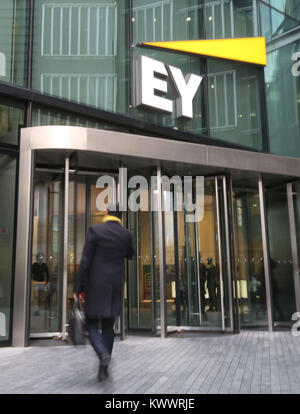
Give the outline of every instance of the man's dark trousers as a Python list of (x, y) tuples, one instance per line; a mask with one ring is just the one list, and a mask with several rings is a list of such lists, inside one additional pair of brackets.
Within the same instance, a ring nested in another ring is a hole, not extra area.
[(98, 324), (99, 320), (97, 319), (86, 319), (86, 325), (89, 335), (90, 341), (92, 346), (99, 358), (104, 354), (108, 353), (110, 354), (112, 353), (114, 338), (114, 332), (113, 328), (115, 319), (114, 318), (110, 319), (101, 318), (101, 324), (102, 330), (101, 328), (102, 333), (99, 332)]

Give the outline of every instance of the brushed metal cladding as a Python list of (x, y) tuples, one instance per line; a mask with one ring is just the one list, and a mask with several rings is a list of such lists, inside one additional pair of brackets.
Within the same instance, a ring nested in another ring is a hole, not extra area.
[(57, 149), (90, 151), (116, 155), (158, 160), (221, 168), (231, 170), (238, 170), (300, 177), (300, 160), (297, 158), (233, 149), (190, 143), (179, 142), (145, 136), (112, 131), (92, 129), (88, 128), (67, 126), (44, 126), (22, 129), (21, 134), (22, 148), (27, 149)]
[(20, 156), (19, 175), (18, 202), (17, 230), (16, 251), (16, 261), (15, 274), (14, 293), (13, 316), (13, 330), (12, 345), (15, 347), (22, 347), (26, 345), (26, 324), (28, 292), (28, 286), (27, 271), (29, 263), (30, 236), (31, 202), (31, 187), (32, 165), (32, 151), (22, 151)]

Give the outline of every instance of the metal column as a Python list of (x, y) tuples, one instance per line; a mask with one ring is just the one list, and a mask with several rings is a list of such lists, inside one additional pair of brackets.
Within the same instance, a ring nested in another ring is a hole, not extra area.
[(157, 168), (157, 174), (158, 208), (158, 231), (159, 253), (159, 257), (160, 261), (159, 265), (160, 279), (160, 308), (161, 330), (161, 337), (166, 339), (167, 335), (167, 320), (166, 297), (165, 274), (165, 260), (164, 237), (164, 224), (163, 211), (162, 188), (162, 179), (161, 168), (159, 165)]
[[(122, 163), (121, 163), (119, 171), (117, 191), (119, 204), (122, 211), (127, 207), (127, 172), (126, 174), (127, 169), (124, 168), (124, 164)], [(125, 294), (125, 290), (124, 290), (122, 300), (122, 311), (120, 317), (120, 340), (124, 340), (126, 336), (125, 329), (125, 300), (124, 298)], [(127, 284), (125, 285), (124, 283), (124, 289), (128, 286), (128, 267), (127, 265), (126, 270), (127, 274), (126, 275)], [(125, 221), (125, 212), (123, 212), (122, 217), (122, 224), (124, 227)]]
[(268, 238), (267, 218), (265, 200), (265, 195), (263, 182), (261, 176), (258, 183), (259, 187), (260, 211), (262, 236), (264, 267), (265, 279), (266, 291), (266, 295), (268, 318), (268, 328), (271, 333), (274, 325), (273, 310), (272, 302), (271, 283), (270, 257)]
[(34, 159), (34, 153), (30, 150), (24, 150), (21, 142), (19, 172), (18, 199), (17, 226), (16, 253), (16, 260), (14, 290), (13, 315), (13, 324), (12, 346), (17, 347), (23, 347), (28, 345), (29, 336), (30, 306), (30, 290), (31, 242), (32, 227), (33, 187)]
[(223, 265), (222, 252), (221, 237), (221, 233), (220, 212), (220, 202), (218, 190), (218, 177), (215, 177), (215, 190), (216, 198), (217, 218), (218, 240), (219, 263), (220, 272), (219, 276), (220, 280), (220, 295), (221, 309), (222, 327), (222, 331), (226, 330), (225, 329), (224, 308), (224, 296), (223, 275)]
[(69, 205), (69, 156), (65, 160), (64, 185), (64, 212), (63, 241), (63, 275), (62, 298), (62, 339), (65, 340), (66, 338), (67, 308), (67, 281), (68, 273), (67, 275), (68, 255), (68, 227)]
[(229, 299), (228, 297), (229, 302), (230, 322), (230, 328), (233, 329), (233, 304), (232, 283), (232, 275), (231, 256), (230, 252), (231, 252), (230, 240), (229, 231), (229, 224), (228, 215), (229, 213), (228, 208), (227, 191), (227, 187), (226, 178), (227, 177), (223, 176), (223, 188), (224, 206), (225, 228), (226, 246), (227, 268), (228, 291)]

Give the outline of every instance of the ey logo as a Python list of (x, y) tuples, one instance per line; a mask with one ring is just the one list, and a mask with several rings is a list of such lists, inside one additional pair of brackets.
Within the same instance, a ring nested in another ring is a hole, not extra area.
[[(203, 78), (195, 74), (189, 74), (184, 77), (180, 69), (163, 63), (157, 60), (144, 56), (139, 56), (137, 63), (137, 106), (141, 106), (161, 111), (169, 114), (173, 113), (173, 101), (165, 97), (168, 91), (168, 80), (170, 80), (174, 87), (178, 97), (177, 101), (177, 118), (193, 119), (193, 100)], [(159, 42), (148, 42), (137, 45), (148, 48), (192, 55), (199, 55), (216, 58), (235, 61), (262, 66), (266, 66), (267, 62), (266, 55), (266, 47), (265, 38), (261, 37), (255, 37), (251, 38), (223, 39), (183, 41)]]

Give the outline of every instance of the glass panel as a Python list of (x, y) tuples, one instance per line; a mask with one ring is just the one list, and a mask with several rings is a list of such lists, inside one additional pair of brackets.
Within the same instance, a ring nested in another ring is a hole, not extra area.
[[(293, 184), (296, 192), (293, 196), (294, 204), (295, 227), (296, 232), (296, 236), (298, 255), (298, 263), (300, 268), (300, 183), (298, 182)], [(299, 273), (300, 276), (300, 269), (298, 269)], [(297, 293), (300, 294), (300, 292)]]
[(67, 321), (69, 318), (69, 312), (71, 311), (73, 303), (73, 296), (74, 280), (78, 270), (79, 270), (79, 266), (86, 235), (86, 188), (85, 177), (77, 175), (70, 175), (69, 190), (69, 203), (68, 226), (68, 248), (67, 283)]
[(12, 272), (13, 254), (14, 232), (15, 189), (16, 179), (16, 161), (14, 157), (4, 154), (0, 154), (0, 190), (2, 195), (6, 195), (2, 199), (0, 205), (0, 342), (9, 340), (12, 304), (11, 302), (12, 286)]
[(259, 94), (259, 69), (253, 67), (249, 65), (227, 62), (223, 62), (211, 59), (208, 59), (208, 89), (211, 136), (215, 138), (219, 138), (226, 141), (254, 148), (258, 150), (262, 150), (261, 112)]
[(252, 0), (240, 0), (236, 1), (218, 0), (206, 0), (205, 2), (206, 30), (207, 38), (215, 38), (248, 37), (255, 35), (255, 28), (253, 12), (253, 4)]
[[(260, 6), (262, 18), (261, 21), (262, 33), (266, 38), (268, 40), (279, 35), (284, 33), (300, 25), (300, 6), (298, 0), (267, 0), (264, 2), (260, 2)], [(266, 4), (267, 2), (269, 6)]]
[(10, 144), (17, 145), (18, 143), (19, 126), (24, 125), (24, 112), (23, 108), (12, 106), (14, 105), (8, 104), (0, 103), (0, 143), (2, 142), (6, 144)]
[[(165, 235), (166, 269), (167, 307), (168, 326), (186, 326), (222, 329), (222, 299), (225, 304), (224, 314), (226, 327), (230, 327), (230, 320), (228, 287), (227, 264), (226, 260), (227, 254), (225, 232), (225, 228), (220, 227), (222, 259), (222, 270), (220, 266), (218, 239), (217, 203), (216, 194), (215, 179), (206, 179), (204, 187), (204, 214), (200, 221), (195, 223), (187, 221), (187, 213), (182, 211), (170, 211), (165, 212)], [(224, 214), (223, 182), (221, 178), (219, 189), (219, 201), (221, 217), (221, 221), (225, 222)], [(165, 205), (171, 210), (173, 206), (173, 193), (165, 191), (164, 196)], [(221, 274), (223, 275), (223, 299), (222, 297)]]
[(214, 178), (205, 180), (204, 195), (204, 214), (202, 220), (196, 223), (197, 229), (199, 256), (200, 295), (201, 301), (201, 318), (198, 325), (205, 327), (221, 327), (221, 312), (220, 271), (220, 267), (218, 243), (217, 209), (216, 200), (216, 191)]
[(18, 0), (14, 1), (8, 0), (1, 0), (0, 5), (0, 81), (2, 81), (24, 86), (26, 85), (26, 64), (27, 24), (27, 18), (28, 0)]
[(234, 189), (234, 198), (233, 196), (236, 240), (238, 290), (237, 295), (239, 302), (240, 323), (242, 328), (250, 326), (268, 326), (265, 284), (261, 227), (260, 208), (258, 190)]
[(166, 300), (167, 318), (167, 323), (168, 327), (173, 327), (178, 325), (177, 317), (176, 300), (176, 285), (177, 281), (175, 257), (175, 247), (174, 228), (173, 193), (169, 191), (163, 191), (162, 194), (164, 210), (164, 228), (165, 234), (164, 238), (165, 244), (165, 257), (166, 255), (165, 264), (166, 264), (165, 271)]
[(109, 200), (114, 200), (115, 198), (113, 197), (114, 191), (112, 187), (110, 185), (107, 189), (97, 188), (97, 183), (96, 185), (97, 178), (91, 178), (92, 183), (90, 185), (89, 183), (90, 189), (89, 188), (90, 200), (90, 206), (89, 225), (94, 226), (92, 225), (101, 224), (105, 214), (105, 211), (100, 210), (97, 206), (97, 198), (100, 197), (102, 192), (107, 191), (108, 191), (108, 194), (105, 199), (104, 202), (109, 204)]
[(126, 73), (126, 32), (125, 25), (126, 21), (125, 0), (118, 1), (110, 0), (91, 0), (87, 3), (82, 1), (53, 0), (50, 4), (40, 0), (36, 0), (35, 5), (35, 23), (32, 82), (33, 88), (44, 93), (80, 103), (115, 112), (127, 112), (126, 97), (127, 90)]
[(295, 295), (293, 267), (290, 236), (289, 225), (289, 218), (286, 189), (283, 186), (282, 190), (274, 191), (267, 190), (266, 195), (267, 213), (269, 237), (270, 249), (270, 258), (271, 276), (275, 324), (291, 324), (292, 313), (296, 312)]
[[(135, 329), (139, 328), (148, 329), (152, 329), (152, 315), (153, 311), (152, 300), (152, 284), (151, 247), (152, 240), (151, 233), (151, 211), (133, 211), (129, 208), (128, 213), (128, 227), (133, 233), (134, 244), (136, 253), (133, 259), (128, 262), (129, 268), (128, 278), (129, 312), (129, 329)], [(148, 204), (150, 193), (147, 189), (142, 189), (141, 192), (140, 200), (144, 200), (148, 199)], [(145, 205), (142, 210), (146, 210)], [(133, 194), (133, 189), (130, 193)]]
[(178, 252), (179, 274), (179, 286), (180, 296), (179, 300), (180, 312), (180, 325), (189, 326), (198, 326), (199, 322), (199, 308), (198, 285), (196, 259), (195, 232), (195, 228), (194, 223), (189, 223), (185, 221), (185, 216), (184, 212), (178, 212)]
[(36, 172), (35, 176), (34, 193), (33, 241), (32, 248), (32, 265), (31, 274), (32, 278), (31, 299), (31, 310), (30, 333), (58, 332), (60, 328), (61, 322), (60, 291), (62, 258), (61, 240), (62, 234), (62, 179), (57, 174)]
[[(291, 156), (300, 156), (299, 134), (300, 130), (300, 81), (299, 60), (298, 53), (300, 45), (300, 41), (297, 41), (268, 54), (268, 65), (265, 70), (266, 90), (267, 98), (270, 144), (270, 151), (277, 154)], [(295, 53), (296, 61), (291, 60)]]
[[(153, 310), (155, 314), (155, 324), (156, 328), (161, 326), (160, 311), (160, 270), (159, 266), (160, 262), (159, 247), (159, 241), (158, 236), (159, 238), (158, 223), (158, 213), (154, 211), (152, 214), (153, 220), (153, 235), (152, 233), (153, 241), (153, 245), (154, 255), (153, 259), (154, 281), (153, 279), (154, 287), (154, 294), (155, 302)], [(153, 199), (155, 200), (154, 195), (153, 193)]]

